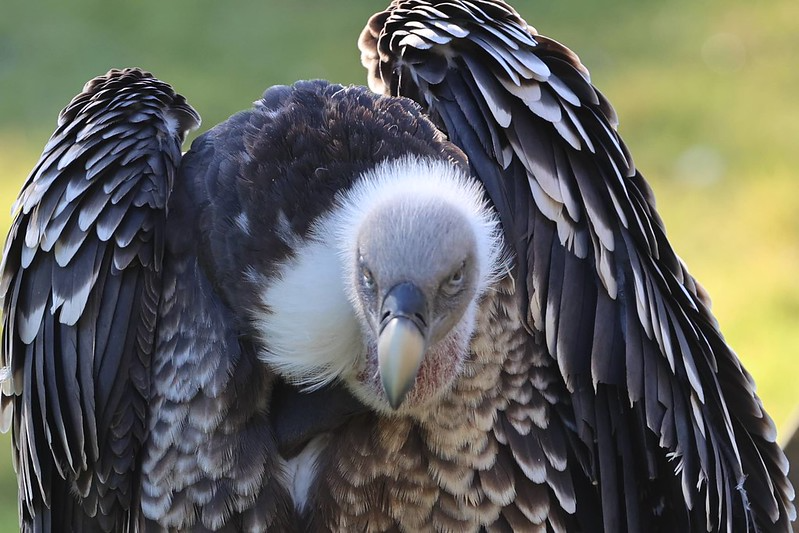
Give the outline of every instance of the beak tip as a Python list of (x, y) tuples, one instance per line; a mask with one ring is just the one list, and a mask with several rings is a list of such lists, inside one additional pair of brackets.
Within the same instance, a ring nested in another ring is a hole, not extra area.
[(386, 397), (388, 398), (388, 402), (392, 410), (397, 411), (401, 405), (404, 398), (399, 398), (390, 396)]
[(389, 404), (393, 410), (397, 411), (402, 404), (410, 388), (411, 387), (406, 387), (405, 390), (393, 390), (392, 385), (384, 380), (382, 384), (385, 392), (386, 398)]

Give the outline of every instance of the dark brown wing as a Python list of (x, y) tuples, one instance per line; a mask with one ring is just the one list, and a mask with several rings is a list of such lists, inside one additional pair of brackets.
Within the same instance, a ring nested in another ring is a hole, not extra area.
[(157, 308), (160, 297), (160, 272), (164, 242), (165, 206), (181, 156), (180, 147), (186, 132), (200, 124), (198, 114), (166, 84), (137, 69), (114, 70), (89, 82), (60, 114), (58, 126), (18, 197), (2, 263), (3, 327), (2, 364), (11, 374), (3, 384), (2, 406), (4, 427), (13, 426), (14, 458), (19, 480), (22, 528), (26, 531), (120, 531), (130, 519), (137, 489), (138, 453), (145, 434), (145, 419)]
[(556, 360), (571, 397), (576, 432), (594, 459), (584, 473), (596, 484), (606, 531), (649, 529), (665, 516), (684, 529), (787, 530), (795, 514), (792, 488), (786, 478), (787, 461), (775, 442), (775, 428), (755, 393), (754, 382), (724, 340), (698, 286), (668, 242), (650, 190), (616, 131), (617, 119), (610, 103), (591, 85), (588, 73), (575, 54), (559, 43), (537, 34), (509, 5), (497, 0), (397, 0), (370, 20), (359, 41), (371, 88), (380, 93), (411, 97), (427, 108), (431, 117), (468, 156), (474, 172), (483, 183), (503, 222), (506, 240), (517, 256), (516, 273), (527, 328), (545, 338), (547, 349)]

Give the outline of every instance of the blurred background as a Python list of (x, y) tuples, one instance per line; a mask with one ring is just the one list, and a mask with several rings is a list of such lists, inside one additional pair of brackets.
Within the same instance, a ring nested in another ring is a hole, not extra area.
[[(515, 7), (538, 31), (572, 47), (592, 73), (592, 80), (615, 105), (621, 120), (620, 130), (639, 167), (652, 184), (673, 245), (713, 297), (715, 312), (728, 340), (757, 381), (759, 393), (784, 437), (799, 401), (799, 103), (799, 1), (714, 0), (696, 1), (571, 0), (543, 1), (515, 0)], [(340, 83), (365, 83), (355, 42), (367, 18), (389, 0), (241, 0), (221, 3), (216, 0), (109, 2), (105, 0), (41, 1), (4, 0), (0, 31), (0, 233), (6, 235), (12, 201), (54, 127), (57, 114), (89, 79), (113, 67), (140, 66), (175, 86), (203, 116), (202, 132), (255, 101), (267, 86), (321, 77)], [(17, 531), (16, 486), (10, 462), (10, 437), (0, 436), (0, 533)]]

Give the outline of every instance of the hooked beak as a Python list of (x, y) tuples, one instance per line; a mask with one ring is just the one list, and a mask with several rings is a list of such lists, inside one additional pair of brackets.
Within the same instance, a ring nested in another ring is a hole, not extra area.
[(413, 386), (427, 346), (427, 303), (423, 294), (413, 283), (405, 282), (397, 285), (390, 290), (384, 299), (380, 314), (381, 320), (377, 346), (378, 358), (378, 370), (386, 396), (392, 408), (397, 409)]

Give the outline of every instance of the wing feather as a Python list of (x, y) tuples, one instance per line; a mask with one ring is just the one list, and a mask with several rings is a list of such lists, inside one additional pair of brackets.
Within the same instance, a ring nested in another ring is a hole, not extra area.
[[(713, 529), (786, 529), (795, 515), (785, 461), (774, 440), (774, 426), (755, 393), (752, 381), (722, 337), (703, 293), (669, 245), (650, 190), (616, 130), (618, 119), (610, 103), (590, 82), (590, 76), (575, 54), (559, 43), (536, 33), (511, 7), (499, 0), (395, 0), (388, 9), (371, 18), (359, 40), (363, 64), (369, 70), (369, 86), (377, 92), (412, 98), (424, 106), (432, 118), (465, 153), (501, 218), (506, 240), (516, 257), (516, 288), (527, 324), (508, 324), (542, 336), (550, 356), (557, 362), (572, 405), (561, 414), (594, 458), (584, 465), (583, 475), (596, 485), (606, 530), (644, 531), (656, 520), (684, 529), (692, 524)], [(503, 431), (526, 478), (541, 476), (530, 466), (528, 445)], [(519, 519), (510, 506), (503, 511), (503, 519), (513, 526)]]
[(151, 248), (163, 245), (166, 200), (170, 192), (185, 132), (199, 124), (196, 112), (166, 84), (137, 69), (114, 70), (89, 82), (60, 114), (57, 128), (19, 195), (2, 265), (3, 327), (2, 366), (9, 368), (10, 382), (3, 385), (3, 412), (11, 412), (16, 466), (19, 476), (23, 529), (48, 532), (48, 524), (81, 531), (119, 531), (133, 520), (137, 457), (144, 434), (144, 420), (149, 382), (146, 376), (153, 344), (162, 252)]

